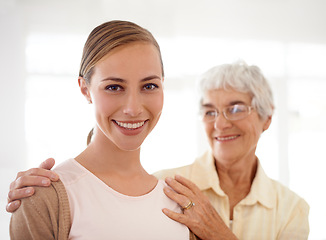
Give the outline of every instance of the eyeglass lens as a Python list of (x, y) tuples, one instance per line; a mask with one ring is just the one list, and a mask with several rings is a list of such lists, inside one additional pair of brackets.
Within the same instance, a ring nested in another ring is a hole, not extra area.
[[(222, 112), (225, 118), (229, 120), (239, 120), (244, 118), (250, 114), (251, 107), (243, 104), (238, 104), (230, 106), (224, 108)], [(206, 122), (213, 121), (217, 118), (220, 113), (215, 109), (206, 109), (204, 108), (202, 112), (203, 121), (208, 121)]]

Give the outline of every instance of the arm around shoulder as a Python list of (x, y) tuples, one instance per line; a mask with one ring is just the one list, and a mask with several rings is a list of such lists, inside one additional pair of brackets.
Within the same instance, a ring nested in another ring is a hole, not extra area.
[(21, 206), (17, 211), (12, 214), (10, 225), (10, 235), (11, 239), (31, 239), (35, 240), (42, 239), (68, 239), (70, 227), (70, 214), (68, 198), (64, 187), (61, 181), (53, 182), (51, 186), (47, 188), (37, 187), (34, 195), (28, 198), (23, 199)]

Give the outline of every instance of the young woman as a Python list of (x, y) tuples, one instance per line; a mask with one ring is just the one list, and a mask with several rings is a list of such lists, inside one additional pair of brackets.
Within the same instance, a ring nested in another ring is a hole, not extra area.
[(178, 212), (182, 211), (180, 206), (164, 195), (163, 188), (167, 186), (163, 181), (156, 178), (145, 171), (140, 162), (140, 147), (144, 140), (155, 126), (160, 117), (163, 105), (163, 84), (164, 78), (163, 65), (159, 46), (150, 32), (134, 23), (123, 21), (111, 21), (96, 27), (90, 34), (85, 44), (82, 57), (78, 81), (81, 92), (89, 103), (94, 105), (96, 123), (92, 140), (85, 150), (73, 159), (69, 159), (56, 167), (55, 172), (60, 176), (60, 180), (52, 184), (50, 188), (36, 188), (36, 192), (32, 197), (24, 199), (20, 208), (12, 216), (10, 227), (11, 239), (149, 239), (189, 239), (190, 234), (187, 227), (170, 219), (162, 213), (162, 208), (168, 208)]

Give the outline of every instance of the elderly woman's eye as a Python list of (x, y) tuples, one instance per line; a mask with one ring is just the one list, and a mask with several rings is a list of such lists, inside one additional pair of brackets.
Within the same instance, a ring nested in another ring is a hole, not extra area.
[(229, 107), (228, 110), (229, 113), (234, 114), (246, 112), (246, 107), (243, 105), (236, 105)]
[(205, 114), (207, 116), (216, 116), (217, 114), (218, 113), (214, 110), (208, 110), (210, 111), (206, 111)]

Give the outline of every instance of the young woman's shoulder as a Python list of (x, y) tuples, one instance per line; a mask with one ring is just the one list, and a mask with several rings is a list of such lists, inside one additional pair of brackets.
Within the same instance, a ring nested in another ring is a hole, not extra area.
[(70, 212), (68, 198), (63, 183), (59, 180), (58, 182), (54, 182), (48, 187), (35, 187), (35, 192), (33, 196), (22, 200), (20, 208), (12, 214), (10, 225), (10, 233), (11, 239), (67, 239), (71, 223), (70, 222)]

